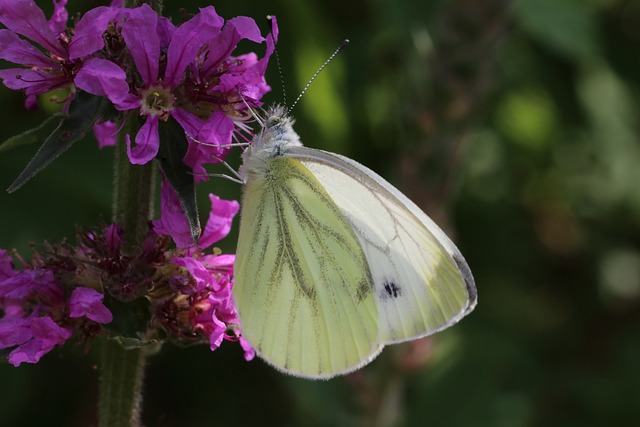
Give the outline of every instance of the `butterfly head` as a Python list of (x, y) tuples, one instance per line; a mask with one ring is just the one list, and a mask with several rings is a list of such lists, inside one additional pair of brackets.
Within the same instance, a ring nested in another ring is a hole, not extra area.
[(301, 146), (299, 135), (293, 129), (294, 120), (288, 113), (287, 108), (281, 105), (274, 105), (267, 109), (262, 128), (255, 136), (250, 147), (254, 153), (264, 151), (266, 156), (273, 157), (278, 157), (281, 153), (285, 152), (287, 147), (292, 146)]
[(287, 109), (284, 105), (275, 104), (267, 109), (265, 118), (264, 123), (264, 129), (266, 130), (274, 128), (280, 128), (287, 127), (292, 128), (295, 121), (289, 114)]
[(290, 147), (302, 145), (299, 136), (293, 129), (294, 120), (288, 113), (287, 108), (281, 105), (274, 105), (267, 109), (265, 117), (262, 121), (262, 127), (259, 132), (255, 135), (250, 146), (243, 152), (243, 163), (239, 171), (241, 177), (245, 182), (250, 174), (255, 173), (263, 176), (269, 168), (271, 160), (282, 157), (286, 154)]

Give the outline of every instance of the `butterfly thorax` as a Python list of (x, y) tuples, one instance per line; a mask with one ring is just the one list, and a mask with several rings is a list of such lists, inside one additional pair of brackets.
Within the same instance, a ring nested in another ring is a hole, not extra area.
[(251, 144), (243, 154), (243, 163), (239, 169), (239, 173), (245, 184), (251, 175), (262, 176), (267, 175), (271, 169), (273, 160), (281, 157), (287, 152), (290, 147), (301, 146), (300, 139), (298, 135), (293, 129), (294, 120), (288, 114), (285, 107), (277, 105), (271, 107), (267, 110), (266, 119), (263, 121), (264, 125), (260, 131), (254, 137)]

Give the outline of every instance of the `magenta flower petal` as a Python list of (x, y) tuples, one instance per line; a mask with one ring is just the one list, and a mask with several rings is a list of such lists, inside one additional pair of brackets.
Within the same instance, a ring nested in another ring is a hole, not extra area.
[(30, 111), (37, 110), (38, 106), (38, 102), (36, 96), (32, 94), (26, 96), (25, 101), (25, 108)]
[(268, 62), (271, 56), (275, 50), (275, 46), (278, 40), (279, 30), (277, 25), (277, 21), (275, 16), (271, 16), (271, 20), (272, 28), (271, 35), (266, 37), (266, 41), (267, 47), (264, 55), (262, 59), (258, 62), (257, 66), (257, 70), (260, 75), (264, 76)]
[(54, 12), (48, 22), (49, 27), (53, 34), (60, 34), (65, 31), (66, 25), (68, 18), (68, 13), (66, 9), (67, 0), (53, 0), (54, 6)]
[(235, 254), (225, 254), (217, 255), (213, 254), (211, 255), (205, 255), (199, 258), (200, 260), (205, 267), (210, 270), (214, 270), (218, 272), (225, 272), (229, 275), (233, 275), (233, 268), (235, 260)]
[(240, 336), (239, 341), (239, 342), (241, 346), (244, 351), (244, 357), (246, 361), (251, 361), (255, 356), (255, 351), (251, 345), (247, 340)]
[[(174, 108), (171, 112), (171, 116), (179, 123), (189, 137), (189, 144), (183, 162), (187, 165), (192, 168), (195, 175), (196, 183), (206, 179), (206, 175), (198, 175), (205, 174), (206, 170), (202, 166), (203, 163), (212, 163), (212, 157), (202, 153), (214, 153), (214, 156), (219, 157), (223, 155), (223, 150), (216, 147), (208, 147), (195, 141), (201, 141), (200, 129), (204, 126), (204, 121), (198, 117), (180, 108)], [(208, 142), (203, 139), (202, 142)]]
[(100, 149), (110, 146), (114, 146), (117, 141), (117, 137), (118, 129), (116, 123), (108, 120), (101, 123), (96, 122), (93, 127), (93, 131), (95, 136), (98, 141)]
[[(215, 162), (211, 160), (214, 157), (203, 155), (203, 152), (208, 150), (217, 150), (217, 147), (206, 147), (199, 143), (189, 141), (189, 144), (183, 162), (192, 169), (194, 176), (195, 183), (205, 182), (209, 180), (204, 164), (209, 164)], [(216, 158), (224, 159), (224, 155), (216, 155)], [(204, 160), (208, 158), (210, 160)]]
[(145, 164), (152, 160), (157, 155), (159, 147), (158, 120), (158, 116), (149, 115), (143, 125), (138, 132), (135, 138), (135, 146), (132, 147), (130, 136), (127, 134), (127, 150), (128, 156), (132, 164)]
[(69, 82), (68, 78), (63, 76), (56, 76), (40, 70), (35, 70), (19, 68), (12, 68), (10, 69), (0, 70), (0, 77), (3, 81), (4, 85), (11, 89), (16, 90), (24, 89), (27, 95), (32, 95), (44, 93), (59, 87), (67, 85)]
[(220, 347), (223, 340), (226, 329), (226, 324), (221, 321), (212, 313), (212, 318), (209, 324), (209, 331), (208, 329), (209, 337), (210, 349), (213, 351)]
[(158, 14), (145, 3), (141, 6), (130, 10), (128, 18), (122, 29), (122, 35), (132, 55), (137, 68), (144, 82), (148, 86), (157, 83), (160, 52), (160, 39), (157, 32), (158, 20)]
[(0, 349), (11, 347), (22, 344), (32, 338), (32, 335), (30, 325), (31, 320), (27, 318), (8, 316), (6, 316), (0, 320)]
[(169, 44), (171, 40), (176, 29), (175, 25), (173, 25), (169, 19), (165, 17), (159, 17), (158, 21), (157, 30), (158, 36), (160, 40), (160, 46), (166, 48)]
[(279, 29), (277, 24), (277, 20), (275, 15), (271, 15), (272, 32), (271, 32), (274, 43), (278, 44), (277, 43), (279, 38)]
[(30, 323), (30, 329), (31, 339), (25, 342), (15, 349), (9, 354), (8, 361), (16, 367), (24, 362), (29, 363), (37, 363), (43, 355), (49, 352), (57, 345), (61, 345), (72, 336), (71, 331), (58, 325), (50, 317), (46, 316), (32, 319)]
[(212, 88), (212, 90), (224, 93), (236, 93), (242, 96), (246, 100), (251, 100), (258, 101), (270, 88), (266, 83), (263, 76), (259, 71), (260, 63), (254, 54), (247, 54), (237, 58), (243, 64), (239, 66), (230, 67), (229, 72), (221, 76), (217, 85)]
[(235, 254), (230, 254), (218, 255), (214, 254), (210, 254), (199, 257), (198, 261), (212, 274), (213, 281), (209, 284), (212, 290), (217, 293), (223, 292), (223, 295), (226, 291), (228, 295), (225, 294), (222, 299), (226, 299), (230, 298), (229, 278), (233, 276), (233, 268), (235, 260)]
[(211, 144), (220, 145), (229, 145), (232, 141), (232, 136), (234, 129), (233, 121), (220, 110), (216, 110), (204, 124), (200, 129), (198, 135), (198, 140)]
[(243, 16), (234, 18), (226, 22), (220, 33), (213, 39), (208, 42), (208, 47), (209, 51), (200, 71), (205, 75), (212, 73), (219, 67), (220, 63), (229, 57), (238, 44), (241, 39), (247, 39), (255, 42), (260, 43), (264, 40), (257, 25), (253, 19)]
[(187, 270), (194, 280), (196, 284), (197, 291), (203, 291), (208, 286), (212, 286), (213, 278), (211, 274), (201, 262), (191, 257), (187, 256), (188, 257), (176, 257), (172, 259), (173, 263)]
[(71, 318), (86, 317), (98, 323), (104, 324), (109, 323), (113, 320), (112, 314), (107, 307), (101, 303), (104, 298), (103, 294), (93, 289), (83, 287), (79, 287), (74, 289), (70, 297), (69, 302), (70, 312), (69, 317)]
[(85, 62), (83, 66), (75, 77), (74, 81), (77, 87), (85, 91), (95, 95), (108, 97), (118, 110), (129, 110), (140, 106), (140, 99), (129, 93), (129, 86), (126, 79), (126, 74), (119, 66), (112, 62), (104, 59), (96, 58), (92, 58)]
[(164, 82), (167, 87), (175, 87), (179, 82), (185, 69), (189, 63), (193, 62), (198, 52), (207, 41), (222, 28), (224, 21), (215, 11), (213, 5), (205, 8), (200, 9), (200, 12), (188, 21), (179, 26), (174, 33), (168, 49), (167, 69), (166, 67)]
[(42, 10), (37, 6), (33, 0), (0, 0), (0, 23), (4, 24), (7, 28), (34, 41), (47, 50), (61, 57), (66, 57), (66, 52), (50, 29), (48, 23)]
[(69, 59), (75, 59), (89, 55), (103, 48), (104, 44), (103, 34), (107, 29), (109, 23), (115, 20), (118, 16), (126, 13), (126, 10), (112, 7), (101, 6), (90, 10), (79, 20), (75, 27), (75, 34), (69, 45)]
[(177, 195), (169, 183), (163, 178), (161, 185), (161, 193), (160, 198), (161, 210), (160, 219), (152, 221), (154, 231), (159, 234), (168, 235), (172, 238), (178, 248), (189, 248), (195, 245), (192, 238), (188, 222)]
[(247, 39), (256, 43), (260, 43), (264, 41), (259, 28), (253, 19), (245, 16), (239, 16), (231, 19), (227, 21), (226, 25), (232, 26), (242, 39)]
[[(229, 150), (229, 147), (222, 148), (218, 146), (230, 144), (234, 127), (233, 121), (226, 116), (222, 111), (216, 110), (206, 122), (194, 115), (179, 108), (175, 108), (171, 114), (191, 138), (186, 154), (183, 160), (183, 162), (192, 168), (198, 182), (204, 178), (197, 175), (206, 173), (203, 164), (219, 163), (217, 159), (223, 159)], [(199, 143), (204, 141), (207, 145)]]
[(21, 300), (27, 298), (30, 294), (35, 293), (45, 296), (54, 301), (63, 299), (62, 291), (56, 282), (52, 271), (47, 269), (37, 268), (32, 268), (19, 271), (14, 275), (0, 282), (0, 298)]
[(233, 219), (239, 210), (239, 203), (234, 200), (224, 200), (210, 193), (209, 197), (211, 201), (211, 210), (209, 218), (201, 236), (199, 240), (199, 246), (204, 249), (212, 245), (228, 235), (230, 231)]
[(58, 64), (50, 58), (44, 55), (41, 51), (31, 44), (20, 38), (15, 32), (5, 29), (0, 29), (0, 58), (20, 65), (50, 68), (59, 68)]
[(183, 109), (179, 108), (174, 108), (170, 113), (173, 118), (177, 121), (184, 130), (190, 137), (198, 139), (199, 135), (200, 128), (203, 126), (204, 122), (203, 120), (191, 113)]

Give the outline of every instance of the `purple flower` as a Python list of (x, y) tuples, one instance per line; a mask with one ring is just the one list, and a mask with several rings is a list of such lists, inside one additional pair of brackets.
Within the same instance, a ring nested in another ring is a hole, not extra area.
[(135, 164), (144, 164), (156, 156), (159, 148), (158, 121), (176, 120), (191, 139), (184, 161), (198, 172), (203, 172), (202, 165), (219, 161), (227, 153), (236, 126), (245, 130), (249, 129), (243, 122), (249, 119), (243, 99), (254, 106), (259, 105), (259, 98), (270, 89), (263, 79), (268, 58), (273, 51), (274, 42), (267, 40), (267, 55), (260, 60), (253, 54), (235, 58), (230, 55), (240, 40), (247, 39), (261, 44), (264, 40), (254, 21), (245, 17), (238, 17), (225, 22), (211, 6), (200, 9), (199, 13), (177, 27), (157, 15), (147, 4), (134, 9), (102, 8), (100, 13), (89, 11), (78, 23), (76, 28), (82, 30), (82, 37), (75, 36), (70, 45), (71, 58), (89, 55), (104, 47), (102, 36), (111, 22), (121, 27), (121, 34), (137, 70), (137, 74), (127, 73), (116, 63), (108, 59), (97, 57), (87, 59), (78, 73), (75, 83), (81, 89), (96, 95), (108, 97), (118, 110), (138, 110), (145, 119), (133, 141), (127, 135), (129, 159)]
[(80, 287), (74, 289), (69, 300), (70, 311), (69, 316), (71, 318), (86, 317), (98, 323), (104, 324), (109, 323), (114, 319), (109, 309), (102, 304), (102, 300), (104, 299), (104, 295), (93, 289)]
[[(122, 27), (122, 36), (131, 54), (139, 74), (141, 81), (136, 94), (129, 93), (129, 85), (126, 73), (117, 65), (105, 59), (93, 58), (79, 71), (77, 84), (80, 88), (94, 94), (108, 97), (118, 109), (125, 110), (139, 108), (141, 116), (147, 116), (145, 121), (135, 138), (135, 145), (128, 137), (128, 154), (133, 164), (145, 164), (157, 154), (159, 145), (158, 120), (166, 120), (171, 116), (185, 128), (196, 134), (199, 129), (194, 129), (192, 124), (201, 125), (199, 119), (175, 104), (176, 99), (173, 90), (177, 87), (188, 64), (194, 61), (198, 51), (212, 34), (218, 31), (224, 22), (215, 12), (213, 7), (203, 8), (198, 14), (175, 29), (160, 21), (158, 15), (148, 5), (144, 4), (138, 8), (128, 10), (125, 22)], [(161, 49), (166, 49), (167, 60), (164, 72), (160, 75)], [(173, 33), (167, 47), (162, 45), (167, 33)]]
[[(275, 49), (278, 31), (276, 20), (272, 18), (272, 34), (263, 39), (255, 22), (248, 17), (237, 17), (227, 21), (222, 29), (215, 37), (208, 41), (207, 46), (201, 52), (195, 64), (190, 67), (192, 71), (187, 77), (184, 86), (196, 89), (197, 96), (193, 100), (200, 111), (212, 110), (213, 112), (207, 124), (214, 132), (203, 129), (198, 135), (188, 134), (193, 138), (206, 144), (190, 144), (183, 162), (192, 167), (197, 177), (206, 176), (203, 164), (214, 163), (223, 158), (227, 150), (221, 147), (231, 144), (234, 132), (246, 139), (242, 132), (251, 133), (247, 122), (253, 120), (250, 111), (246, 108), (247, 104), (253, 107), (261, 106), (260, 98), (271, 89), (266, 83), (264, 75), (269, 59)], [(267, 48), (264, 57), (259, 61), (254, 53), (233, 57), (231, 54), (243, 38), (258, 43), (266, 41)]]
[[(152, 221), (154, 231), (160, 234), (170, 235), (178, 248), (189, 248), (194, 246), (188, 222), (176, 193), (164, 178), (161, 185), (161, 212), (160, 219)], [(232, 221), (239, 209), (238, 201), (228, 201), (211, 194), (209, 196), (212, 204), (210, 215), (199, 241), (200, 248), (205, 249), (226, 236), (230, 230)]]
[[(245, 352), (245, 360), (251, 360), (255, 354), (252, 348), (241, 336), (241, 326), (232, 296), (234, 255), (203, 254), (199, 251), (191, 249), (187, 251), (177, 250), (178, 256), (171, 257), (170, 264), (162, 268), (166, 276), (164, 288), (157, 291), (158, 299), (151, 297), (151, 301), (156, 307), (155, 319), (172, 338), (187, 342), (191, 342), (206, 339), (211, 350), (217, 349), (224, 340), (239, 341)], [(171, 296), (167, 297), (167, 292), (171, 292)]]
[(0, 348), (19, 346), (10, 353), (8, 361), (18, 367), (23, 362), (35, 363), (56, 345), (64, 343), (72, 334), (69, 330), (58, 325), (50, 316), (64, 311), (64, 296), (62, 290), (55, 281), (52, 271), (36, 267), (24, 269), (11, 275), (0, 281), (0, 308), (5, 313), (0, 320)]
[[(40, 257), (36, 258), (36, 265), (26, 267), (20, 271), (15, 270), (5, 250), (0, 250), (0, 323), (0, 349), (18, 346), (9, 354), (9, 362), (16, 366), (24, 362), (35, 363), (45, 354), (71, 337), (73, 329), (82, 317), (98, 323), (109, 323), (112, 319), (111, 313), (101, 302), (104, 296), (95, 290), (82, 287), (75, 288), (67, 301), (63, 288), (55, 278), (54, 270), (42, 265), (44, 261)], [(66, 271), (67, 267), (61, 269)]]
[[(197, 292), (192, 295), (192, 301), (190, 307), (191, 313), (190, 318), (194, 328), (207, 337), (211, 350), (217, 349), (224, 339), (237, 340), (237, 335), (240, 322), (234, 305), (231, 291), (232, 287), (232, 267), (235, 257), (232, 255), (206, 255), (199, 258), (189, 257), (174, 258), (172, 262), (184, 267), (194, 280)], [(216, 262), (214, 258), (223, 258)]]

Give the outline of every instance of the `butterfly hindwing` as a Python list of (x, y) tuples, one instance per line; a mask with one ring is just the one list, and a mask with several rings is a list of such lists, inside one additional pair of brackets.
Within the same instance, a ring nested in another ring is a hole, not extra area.
[(328, 377), (352, 370), (366, 363), (380, 351), (377, 296), (365, 254), (351, 225), (318, 181), (300, 161), (289, 158), (268, 159), (266, 174), (256, 179), (247, 180), (243, 200), (239, 240), (235, 268), (234, 298), (242, 321), (243, 334), (263, 358), (286, 372), (314, 378)]

